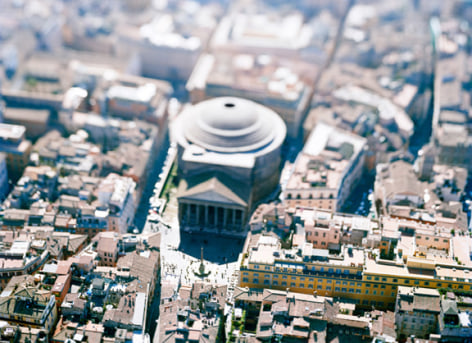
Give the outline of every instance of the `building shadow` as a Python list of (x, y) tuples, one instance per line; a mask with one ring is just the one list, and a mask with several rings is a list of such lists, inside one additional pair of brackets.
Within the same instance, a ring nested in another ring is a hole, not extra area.
[(178, 250), (199, 260), (201, 256), (201, 248), (203, 247), (204, 260), (217, 264), (225, 264), (237, 261), (239, 255), (243, 248), (244, 242), (244, 238), (234, 237), (224, 237), (213, 234), (203, 233), (189, 233), (181, 232), (180, 244)]

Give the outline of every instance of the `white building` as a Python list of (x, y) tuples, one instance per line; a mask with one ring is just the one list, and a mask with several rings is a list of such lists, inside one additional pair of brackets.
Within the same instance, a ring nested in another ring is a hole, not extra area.
[(127, 233), (129, 226), (133, 223), (136, 208), (135, 199), (135, 195), (136, 183), (130, 178), (117, 175), (112, 173), (107, 176), (100, 184), (98, 188), (98, 199), (101, 204), (108, 205), (110, 210), (109, 219), (109, 227), (110, 231), (115, 231), (121, 233)]
[(187, 80), (202, 50), (203, 46), (201, 39), (196, 36), (186, 37), (178, 32), (174, 18), (169, 14), (164, 14), (157, 17), (152, 21), (143, 25), (139, 28), (131, 27), (127, 27), (119, 32), (119, 43), (117, 47), (124, 54), (130, 51), (134, 51), (138, 53), (140, 58), (142, 74), (148, 77), (163, 79), (182, 80)]

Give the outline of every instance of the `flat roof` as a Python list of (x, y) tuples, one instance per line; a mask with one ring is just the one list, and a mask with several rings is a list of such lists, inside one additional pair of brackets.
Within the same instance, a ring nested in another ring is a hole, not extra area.
[(14, 121), (29, 122), (45, 124), (49, 120), (50, 114), (50, 110), (39, 109), (17, 108), (7, 107), (4, 112), (4, 118), (7, 120)]
[(6, 140), (10, 139), (13, 140), (18, 140), (22, 138), (24, 136), (26, 129), (24, 126), (18, 125), (0, 123), (0, 137)]

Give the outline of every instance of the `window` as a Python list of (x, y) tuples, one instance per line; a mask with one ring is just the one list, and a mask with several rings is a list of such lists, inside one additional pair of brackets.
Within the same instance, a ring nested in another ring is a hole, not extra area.
[(368, 280), (372, 280), (372, 277), (371, 276), (367, 276), (366, 280), (367, 279)]
[(320, 286), (319, 284), (317, 287), (318, 290), (321, 290), (322, 288), (321, 284)]
[(326, 289), (327, 291), (331, 291), (332, 287), (331, 289), (331, 286), (327, 286)]
[(287, 284), (287, 282), (283, 281), (282, 284), (282, 286), (286, 286)]
[(270, 280), (266, 279), (265, 281), (264, 279), (264, 284), (266, 285), (270, 284)]
[(335, 291), (339, 292), (340, 290), (340, 288), (339, 287), (335, 287)]
[(274, 280), (273, 283), (273, 285), (278, 285), (278, 281)]
[(293, 282), (291, 282), (290, 285), (291, 287), (295, 287), (296, 284)]
[(360, 289), (356, 289), (356, 293), (359, 294), (361, 293), (361, 290)]
[(304, 288), (304, 284), (302, 283), (300, 283), (299, 286), (300, 288)]
[(365, 294), (369, 294), (369, 290), (365, 290)]
[(395, 283), (399, 281), (395, 278), (391, 281)]
[(309, 284), (308, 287), (309, 288), (313, 288), (313, 284)]
[(253, 279), (253, 283), (256, 284), (260, 283), (259, 282), (259, 280), (257, 279)]

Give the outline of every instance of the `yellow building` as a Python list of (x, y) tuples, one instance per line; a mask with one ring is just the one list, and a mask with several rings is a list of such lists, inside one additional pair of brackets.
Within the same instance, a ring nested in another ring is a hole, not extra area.
[(241, 263), (239, 286), (253, 288), (270, 288), (310, 294), (315, 292), (321, 296), (349, 299), (365, 308), (394, 309), (398, 286), (412, 286), (430, 288), (449, 288), (459, 291), (471, 291), (472, 271), (464, 265), (443, 264), (439, 261), (409, 256), (406, 261), (401, 260), (393, 261), (380, 259), (364, 248), (343, 247), (339, 255), (329, 255), (328, 250), (314, 249), (309, 242), (289, 249), (282, 249), (279, 240), (275, 237), (259, 235), (248, 238), (248, 244)]

